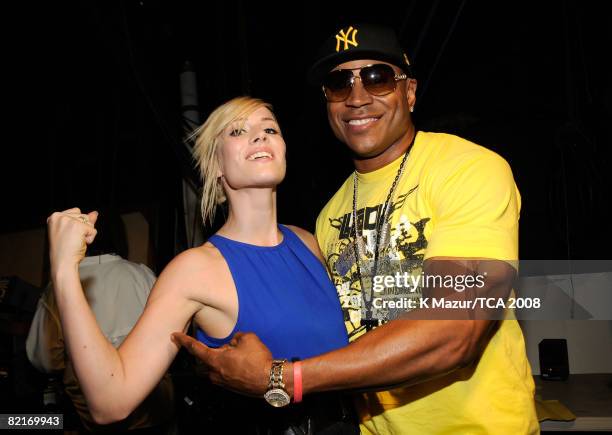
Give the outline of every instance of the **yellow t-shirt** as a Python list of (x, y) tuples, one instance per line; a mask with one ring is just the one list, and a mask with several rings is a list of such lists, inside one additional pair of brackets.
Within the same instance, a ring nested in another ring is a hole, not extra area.
[[(429, 257), (481, 257), (515, 262), (518, 256), (518, 220), (520, 208), (520, 197), (508, 163), (494, 152), (453, 135), (419, 132), (408, 157), (403, 174), (397, 185), (388, 217), (389, 226), (377, 262), (377, 274), (386, 275), (405, 265), (408, 270)], [(396, 434), (516, 434), (537, 433), (539, 429), (534, 402), (534, 385), (521, 330), (516, 320), (507, 317), (489, 342), (478, 363), (432, 381), (394, 390), (365, 394), (356, 400), (362, 418), (361, 433)], [(355, 259), (357, 255), (366, 255), (361, 264), (372, 264), (377, 221), (401, 162), (401, 157), (385, 167), (369, 173), (358, 174), (357, 223), (364, 241), (359, 251), (354, 243), (353, 216), (353, 175), (349, 177), (320, 213), (317, 222), (316, 235), (340, 299), (349, 336), (353, 340), (365, 333), (367, 328), (362, 322), (362, 297)], [(361, 275), (369, 273), (366, 266)]]

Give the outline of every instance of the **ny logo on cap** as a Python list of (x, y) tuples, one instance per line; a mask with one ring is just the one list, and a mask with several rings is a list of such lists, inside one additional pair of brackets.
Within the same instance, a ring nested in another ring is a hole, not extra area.
[[(343, 43), (343, 50), (349, 49), (349, 44), (355, 47), (359, 46), (356, 40), (356, 35), (358, 30), (354, 28), (350, 25), (346, 32), (342, 29), (335, 35), (337, 42), (336, 48), (336, 52), (339, 52), (340, 50), (341, 43)], [(349, 39), (350, 36), (350, 41)]]

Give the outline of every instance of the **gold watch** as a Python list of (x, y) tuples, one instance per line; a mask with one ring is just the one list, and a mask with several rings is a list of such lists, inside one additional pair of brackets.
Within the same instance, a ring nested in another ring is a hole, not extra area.
[(285, 389), (285, 385), (283, 382), (283, 371), (284, 363), (288, 360), (284, 359), (285, 360), (273, 360), (271, 369), (270, 370), (270, 378), (269, 380), (268, 389), (264, 395), (264, 399), (271, 405), (275, 407), (282, 407), (288, 405), (290, 402), (290, 397)]

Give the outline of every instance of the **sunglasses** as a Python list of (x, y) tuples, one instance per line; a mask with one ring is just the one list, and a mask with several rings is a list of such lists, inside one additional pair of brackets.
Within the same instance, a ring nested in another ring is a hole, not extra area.
[[(323, 90), (325, 97), (328, 102), (341, 102), (346, 100), (350, 95), (356, 79), (359, 78), (365, 90), (370, 94), (374, 96), (383, 96), (389, 94), (395, 90), (397, 81), (406, 80), (408, 76), (405, 74), (397, 75), (391, 66), (386, 64), (372, 64), (360, 68), (342, 69), (332, 71), (323, 79)], [(358, 77), (351, 71), (360, 69)]]

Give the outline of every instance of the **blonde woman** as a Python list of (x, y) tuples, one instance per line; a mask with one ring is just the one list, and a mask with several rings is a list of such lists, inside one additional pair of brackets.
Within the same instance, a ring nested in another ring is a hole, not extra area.
[[(160, 275), (151, 293), (142, 316), (122, 345), (117, 350), (104, 338), (83, 295), (78, 269), (88, 244), (95, 239), (97, 212), (84, 213), (77, 208), (53, 213), (48, 219), (52, 280), (69, 351), (92, 415), (98, 423), (109, 423), (124, 418), (141, 402), (158, 383), (177, 354), (179, 346), (171, 340), (171, 332), (186, 330), (192, 318), (198, 327), (198, 338), (209, 346), (227, 346), (240, 339), (239, 331), (254, 331), (271, 349), (269, 372), (273, 359), (287, 360), (305, 358), (347, 345), (347, 336), (336, 292), (324, 269), (314, 236), (301, 228), (277, 224), (276, 187), (284, 179), (286, 168), (286, 145), (270, 105), (260, 100), (241, 96), (218, 107), (196, 132), (195, 156), (203, 179), (202, 217), (204, 221), (211, 220), (218, 203), (226, 199), (228, 203), (228, 217), (221, 229), (201, 246), (183, 252), (170, 262)], [(286, 406), (284, 413), (267, 414), (268, 405), (260, 398), (249, 401), (250, 417), (228, 421), (229, 429), (239, 426), (243, 431), (264, 429), (271, 432), (302, 424), (317, 424), (328, 433), (352, 433), (352, 423), (334, 432), (335, 424), (345, 419), (346, 410), (330, 411), (335, 406), (324, 406), (324, 416), (317, 416), (318, 411), (302, 404)], [(283, 381), (291, 385), (292, 374), (285, 372)]]

